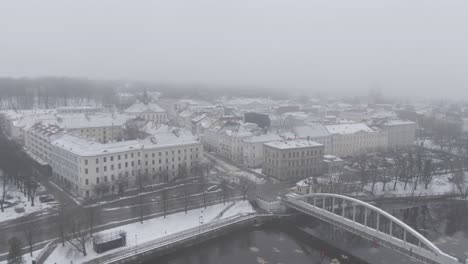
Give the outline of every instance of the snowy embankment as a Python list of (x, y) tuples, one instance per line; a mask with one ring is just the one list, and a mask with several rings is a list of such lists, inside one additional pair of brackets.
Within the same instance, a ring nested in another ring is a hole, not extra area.
[[(12, 205), (5, 204), (4, 206), (9, 208), (4, 208), (4, 212), (0, 212), (0, 222), (9, 220), (24, 216), (38, 211), (47, 209), (53, 206), (56, 203), (41, 203), (37, 197), (35, 197), (35, 201), (34, 206), (31, 206), (31, 201), (28, 201), (27, 197), (25, 197), (23, 193), (14, 186), (10, 186), (8, 191), (8, 195), (12, 196), (12, 199), (7, 199), (7, 202)], [(16, 213), (15, 208), (23, 210), (24, 208), (24, 212)]]
[[(414, 185), (411, 181), (407, 183), (406, 190), (404, 182), (398, 181), (396, 185), (394, 191), (394, 181), (390, 181), (385, 185), (385, 189), (383, 191), (383, 182), (377, 182), (374, 187), (373, 191), (374, 195), (383, 196), (418, 196), (439, 195), (443, 195), (454, 194), (458, 193), (457, 187), (451, 182), (449, 180), (451, 173), (447, 174), (434, 176), (433, 181), (429, 184), (426, 190), (424, 183), (419, 183), (414, 191)], [(369, 183), (363, 188), (367, 191), (372, 192), (372, 183)]]
[(239, 168), (211, 154), (204, 154), (208, 156), (213, 160), (216, 160), (215, 166), (220, 170), (224, 172), (229, 178), (230, 179), (226, 179), (234, 182), (238, 182), (240, 178), (245, 178), (253, 182), (258, 184), (262, 184), (266, 182), (266, 180), (260, 177), (259, 177), (253, 173), (250, 173)]
[[(255, 211), (247, 200), (233, 203), (219, 204), (207, 207), (206, 209), (196, 209), (188, 211), (186, 215), (184, 212), (168, 215), (166, 218), (160, 217), (147, 220), (142, 224), (138, 222), (106, 230), (95, 234), (95, 236), (104, 235), (114, 233), (118, 233), (122, 231), (126, 232), (127, 238), (127, 242), (126, 246), (112, 250), (99, 254), (93, 251), (92, 239), (87, 242), (87, 256), (84, 256), (80, 253), (68, 243), (64, 246), (59, 245), (47, 259), (45, 263), (55, 264), (56, 263), (81, 263), (92, 259), (98, 257), (125, 249), (134, 247), (137, 248), (139, 244), (161, 238), (165, 236), (199, 226), (202, 223), (207, 223), (214, 220), (222, 212), (221, 220), (237, 214), (243, 214), (254, 213)], [(229, 207), (225, 212), (222, 211)]]

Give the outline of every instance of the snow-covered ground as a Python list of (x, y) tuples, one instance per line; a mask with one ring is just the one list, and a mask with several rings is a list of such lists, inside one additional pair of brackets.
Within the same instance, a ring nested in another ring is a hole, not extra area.
[[(238, 214), (245, 214), (255, 212), (248, 201), (240, 201), (233, 204), (228, 202), (226, 205), (220, 204), (210, 206), (205, 209), (196, 209), (188, 211), (186, 215), (184, 212), (169, 215), (165, 218), (161, 217), (145, 220), (143, 224), (139, 222), (126, 225), (110, 229), (98, 233), (95, 235), (103, 235), (125, 231), (127, 235), (127, 245), (123, 248), (136, 247), (142, 243), (164, 237), (165, 236), (191, 228), (199, 226), (200, 222), (207, 223), (213, 220), (224, 210), (229, 207), (223, 214), (220, 219), (226, 218)], [(75, 249), (68, 243), (63, 247), (60, 245), (55, 249), (45, 262), (50, 264), (59, 263), (81, 263), (103, 255), (122, 250), (122, 247), (100, 254), (95, 253), (92, 248), (92, 241), (90, 240), (87, 245), (87, 251), (88, 255), (85, 257)]]
[[(397, 182), (395, 190), (393, 190), (394, 182), (392, 181), (388, 182), (385, 187), (385, 190), (382, 190), (383, 184), (382, 182), (376, 182), (374, 189), (374, 194), (377, 195), (399, 196), (408, 195), (412, 195), (416, 196), (423, 195), (437, 195), (452, 194), (457, 193), (457, 189), (455, 185), (451, 182), (449, 182), (449, 178), (451, 177), (451, 173), (447, 174), (434, 176), (433, 181), (429, 184), (426, 190), (424, 183), (420, 183), (417, 185), (417, 189), (413, 191), (414, 187), (413, 183), (409, 182), (406, 187), (406, 191), (404, 188), (404, 182)], [(365, 190), (370, 191), (372, 190), (372, 183), (368, 183), (365, 187)]]
[[(28, 198), (24, 196), (22, 192), (21, 192), (14, 186), (10, 186), (8, 193), (14, 198), (6, 201), (15, 204), (14, 206), (4, 209), (4, 212), (0, 212), (0, 222), (8, 220), (17, 218), (25, 215), (52, 207), (56, 203), (40, 203), (38, 196), (35, 198), (35, 202), (34, 206), (31, 206), (31, 202), (26, 199)], [(15, 208), (24, 208), (24, 212), (19, 213), (15, 212)], [(6, 206), (8, 205), (3, 205)]]
[[(29, 252), (23, 255), (23, 260), (25, 264), (29, 264), (33, 262), (31, 261), (36, 259), (34, 258), (37, 257), (41, 250), (42, 249), (34, 251), (33, 250), (32, 257), (29, 253)], [(2, 261), (0, 261), (0, 264), (6, 264), (9, 262), (6, 260)]]
[(231, 182), (236, 182), (241, 178), (245, 178), (255, 183), (260, 184), (264, 183), (267, 181), (266, 180), (252, 173), (247, 172), (227, 162), (222, 159), (215, 156), (214, 154), (207, 153), (204, 155), (206, 155), (216, 160), (215, 167), (219, 170), (225, 173), (226, 176), (228, 176)]

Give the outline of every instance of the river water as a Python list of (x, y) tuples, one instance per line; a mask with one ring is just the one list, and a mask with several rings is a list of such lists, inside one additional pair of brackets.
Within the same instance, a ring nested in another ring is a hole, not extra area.
[[(191, 263), (198, 264), (243, 264), (254, 263), (263, 264), (270, 263), (274, 264), (287, 263), (307, 264), (314, 263), (328, 264), (334, 258), (338, 259), (341, 264), (397, 264), (416, 263), (416, 262), (369, 241), (362, 239), (307, 216), (300, 216), (289, 220), (258, 227), (246, 228), (229, 235), (215, 239), (161, 258), (156, 259), (145, 264), (156, 263), (179, 264)], [(461, 259), (468, 258), (468, 207), (466, 201), (446, 201), (424, 204), (383, 204), (379, 206), (401, 219), (431, 240), (445, 252)]]

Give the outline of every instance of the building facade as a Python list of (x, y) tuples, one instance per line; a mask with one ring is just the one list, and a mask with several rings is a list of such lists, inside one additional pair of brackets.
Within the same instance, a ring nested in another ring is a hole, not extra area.
[(410, 121), (394, 120), (390, 120), (385, 123), (380, 127), (387, 132), (388, 136), (388, 147), (403, 146), (412, 145), (414, 144), (416, 131), (417, 126), (415, 122)]
[(96, 197), (100, 195), (122, 193), (128, 188), (139, 184), (139, 177), (145, 177), (145, 184), (161, 182), (166, 182), (181, 175), (187, 175), (195, 165), (201, 161), (203, 153), (201, 144), (194, 138), (175, 138), (171, 140), (166, 137), (160, 139), (156, 136), (142, 141), (135, 140), (103, 144), (67, 134), (57, 139), (52, 142), (52, 160), (51, 165), (54, 177), (77, 195), (83, 198)]
[(305, 178), (316, 175), (319, 175), (322, 171), (323, 166), (322, 163), (324, 151), (324, 146), (321, 144), (313, 141), (300, 139), (296, 139), (294, 140), (287, 140), (264, 143), (264, 160), (262, 169), (262, 173), (270, 177), (272, 177), (282, 181), (292, 181)]

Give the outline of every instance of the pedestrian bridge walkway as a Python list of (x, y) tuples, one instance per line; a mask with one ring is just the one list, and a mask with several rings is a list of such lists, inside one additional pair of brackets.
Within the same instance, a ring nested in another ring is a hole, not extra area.
[(400, 220), (381, 209), (372, 205), (357, 199), (338, 194), (320, 193), (314, 193), (306, 195), (288, 195), (282, 198), (282, 203), (288, 207), (306, 214), (310, 215), (344, 229), (350, 232), (378, 243), (393, 250), (417, 260), (423, 263), (438, 264), (458, 264), (467, 262), (461, 262), (454, 257), (447, 254), (442, 251), (430, 241)]

